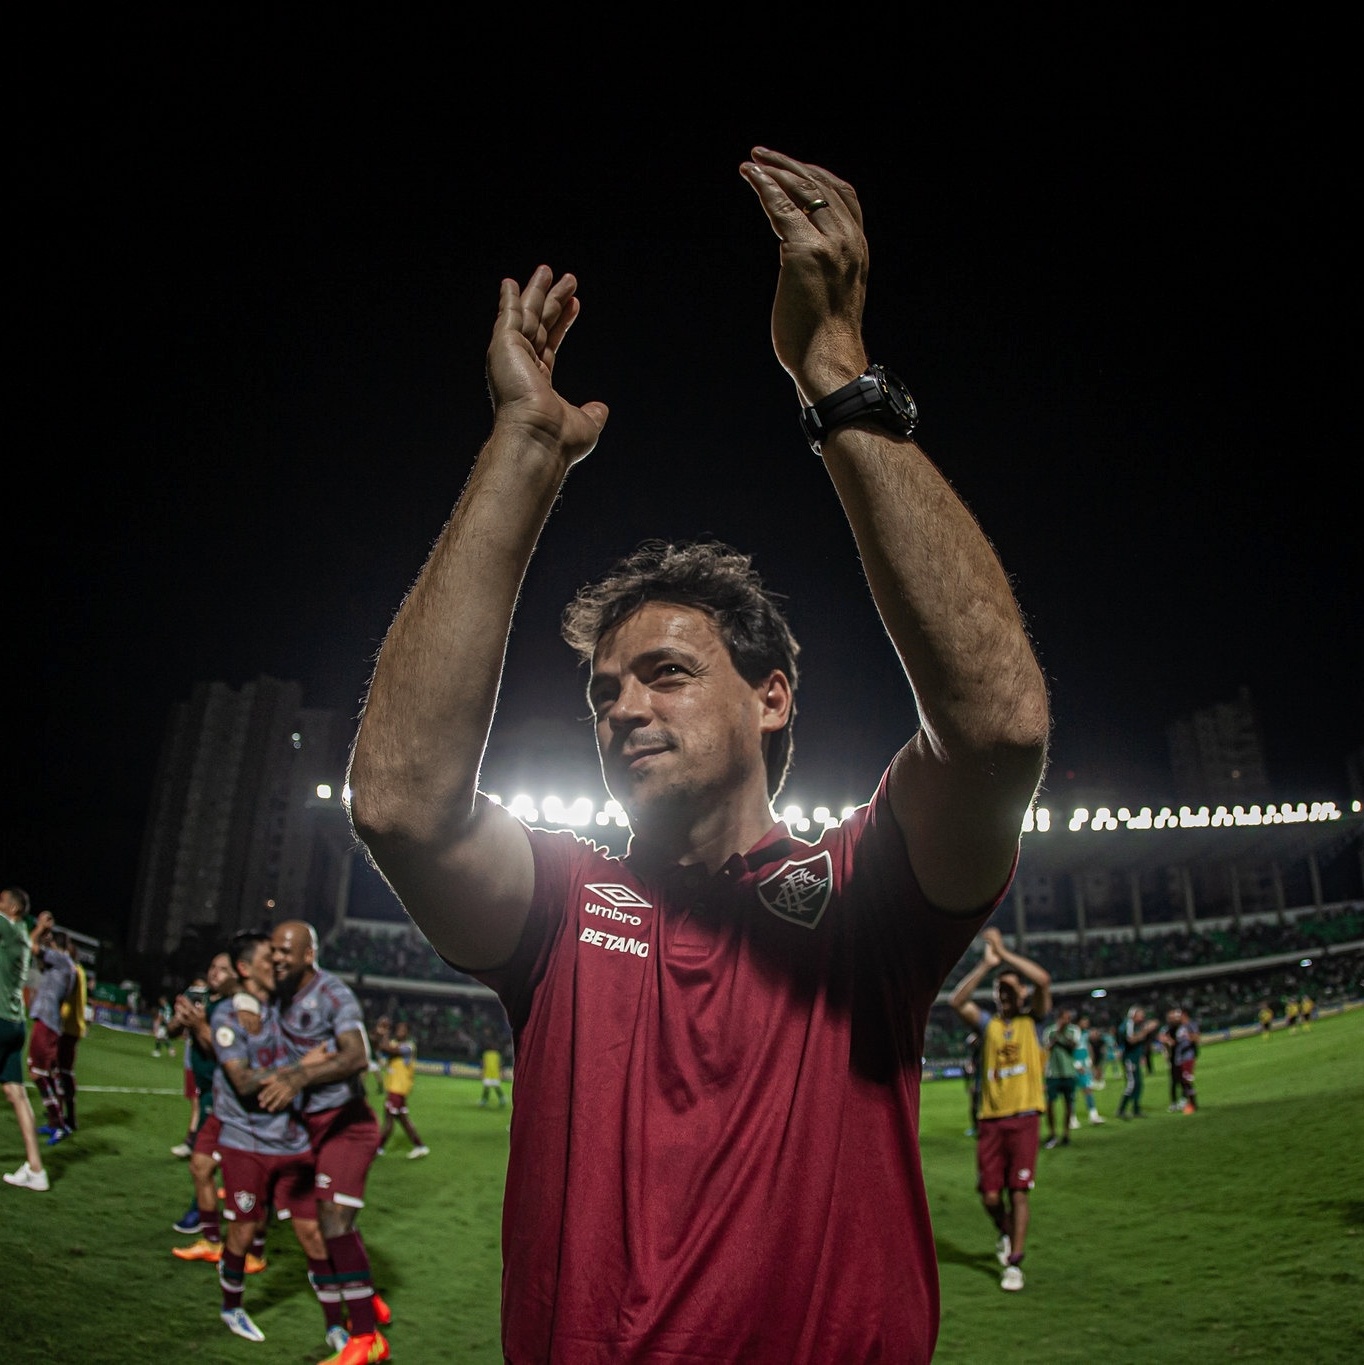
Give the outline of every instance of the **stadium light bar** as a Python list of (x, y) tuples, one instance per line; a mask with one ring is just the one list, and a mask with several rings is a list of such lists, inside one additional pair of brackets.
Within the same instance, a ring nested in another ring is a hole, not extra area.
[[(1339, 821), (1347, 813), (1333, 801), (1273, 804), (1161, 807), (1123, 805), (1073, 808), (1065, 824), (1066, 831), (1106, 834), (1119, 831), (1225, 828)], [(588, 796), (580, 796), (568, 805), (557, 795), (546, 795), (538, 802), (527, 793), (519, 793), (508, 802), (490, 791), (484, 796), (526, 822), (582, 828), (590, 826), (628, 828), (628, 817), (618, 801), (608, 798), (599, 807)], [(828, 805), (815, 805), (807, 817), (803, 807), (793, 802), (783, 807), (778, 818), (794, 833), (822, 832), (850, 818), (859, 807), (846, 804), (836, 816)], [(1026, 835), (1047, 834), (1060, 827), (1059, 818), (1047, 806), (1035, 806), (1025, 814), (1022, 831)], [(333, 788), (324, 784), (316, 789), (320, 799), (329, 799)], [(1354, 800), (1349, 811), (1358, 815), (1364, 808), (1364, 801)], [(341, 801), (349, 808), (350, 792), (346, 786)]]

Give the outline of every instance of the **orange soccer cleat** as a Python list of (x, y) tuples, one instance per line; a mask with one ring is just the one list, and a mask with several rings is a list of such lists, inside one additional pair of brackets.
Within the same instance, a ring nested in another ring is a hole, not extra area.
[(392, 1311), (383, 1298), (375, 1291), (372, 1297), (372, 1302), (376, 1321), (380, 1327), (387, 1327), (392, 1321)]
[(172, 1254), (179, 1259), (195, 1261), (204, 1261), (217, 1264), (220, 1260), (223, 1248), (221, 1242), (212, 1242), (202, 1237), (187, 1246), (177, 1246), (172, 1248)]
[(352, 1336), (340, 1352), (322, 1362), (321, 1365), (373, 1365), (389, 1359), (390, 1353), (389, 1345), (383, 1335), (377, 1332)]

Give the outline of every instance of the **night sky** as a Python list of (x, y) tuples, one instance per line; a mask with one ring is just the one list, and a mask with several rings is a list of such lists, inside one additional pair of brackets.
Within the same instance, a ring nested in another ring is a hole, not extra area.
[(1054, 693), (1051, 799), (1102, 781), (1133, 802), (1168, 795), (1167, 723), (1250, 688), (1280, 798), (1346, 798), (1345, 755), (1364, 741), (1357, 416), (1357, 150), (1330, 36), (1223, 31), (1214, 19), (1079, 30), (1017, 17), (929, 32), (886, 13), (844, 35), (743, 29), (703, 39), (676, 10), (655, 14), (655, 37), (506, 23), (505, 28), (317, 27), (172, 16), (104, 19), (42, 32), (20, 66), (11, 219), (17, 224), (7, 531), (3, 883), (18, 882), (72, 927), (121, 937), (164, 719), (198, 680), (299, 679), (308, 704), (356, 711), (375, 648), (459, 492), (491, 421), (482, 367), (503, 274), (524, 279), (540, 261), (578, 275), (583, 309), (556, 371), (565, 396), (612, 406), (599, 447), (571, 476), (533, 564), (512, 641), (494, 760), (550, 742), (562, 753), (564, 794), (599, 794), (578, 670), (556, 627), (570, 592), (647, 536), (716, 536), (752, 553), (803, 644), (792, 800), (860, 801), (916, 722), (826, 474), (800, 437), (794, 389), (773, 358), (768, 331), (778, 243), (737, 168), (758, 143), (828, 166), (858, 188), (871, 247), (867, 348), (907, 379), (921, 407), (921, 441), (981, 520), (1014, 580)]

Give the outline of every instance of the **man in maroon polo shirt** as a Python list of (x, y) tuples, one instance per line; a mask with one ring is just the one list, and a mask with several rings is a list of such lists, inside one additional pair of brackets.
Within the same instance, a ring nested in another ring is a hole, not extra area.
[[(826, 463), (884, 625), (901, 658), (921, 721), (857, 814), (805, 843), (776, 822), (772, 805), (789, 766), (798, 645), (746, 555), (718, 544), (645, 545), (570, 605), (564, 636), (590, 668), (588, 691), (606, 785), (631, 819), (630, 853), (621, 860), (570, 834), (533, 831), (477, 790), (517, 596), (535, 544), (573, 466), (593, 450), (609, 413), (601, 401), (574, 406), (556, 388), (558, 352), (579, 310), (575, 278), (538, 267), (524, 287), (505, 279), (487, 362), (494, 426), (451, 517), (395, 619), (378, 657), (348, 776), (355, 830), (413, 918), (447, 961), (495, 986), (514, 1029), (518, 1069), (504, 1214), (503, 1352), (509, 1362), (928, 1362), (936, 1342), (939, 1286), (916, 1137), (921, 1051), (928, 1011), (943, 980), (1010, 883), (1023, 821), (1041, 777), (1049, 722), (1046, 690), (1004, 571), (973, 518), (913, 439), (914, 402), (894, 375), (869, 363), (861, 338), (868, 251), (854, 189), (824, 169), (761, 148), (740, 168), (781, 243), (772, 343), (797, 390), (806, 437)], [(626, 482), (661, 500), (686, 467), (633, 453)], [(745, 475), (780, 486), (781, 469), (749, 464)], [(679, 302), (662, 280), (654, 326)]]

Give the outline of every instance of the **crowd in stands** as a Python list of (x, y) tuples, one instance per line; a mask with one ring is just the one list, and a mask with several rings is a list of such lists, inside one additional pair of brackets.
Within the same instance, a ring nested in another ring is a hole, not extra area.
[(494, 1048), (502, 1052), (505, 1064), (512, 1063), (512, 1039), (505, 1013), (496, 997), (463, 997), (456, 999), (436, 999), (406, 995), (396, 992), (367, 990), (362, 987), (355, 991), (370, 1025), (383, 1016), (395, 1022), (405, 1019), (416, 1042), (420, 1059), (480, 1064), (485, 1050)]
[[(1128, 932), (1120, 938), (1090, 936), (1082, 947), (1074, 938), (1029, 938), (1027, 952), (1059, 982), (1110, 978), (1208, 966), (1288, 953), (1311, 952), (1330, 945), (1364, 939), (1364, 909), (1354, 904), (1303, 915), (1293, 921), (1244, 923), (1240, 928), (1215, 926), (1206, 929), (1150, 932), (1137, 939)], [(945, 989), (950, 990), (973, 966), (979, 955), (970, 953), (953, 969)]]
[[(1075, 939), (1030, 938), (1026, 950), (1051, 974), (1058, 998), (1064, 1000), (1067, 982), (1098, 981), (1285, 955), (1313, 956), (1310, 969), (1293, 962), (1267, 969), (1112, 988), (1101, 998), (1077, 997), (1072, 1003), (1088, 1010), (1097, 1026), (1114, 1028), (1133, 1003), (1162, 1014), (1175, 1000), (1188, 1006), (1205, 1033), (1253, 1024), (1265, 1001), (1280, 1015), (1283, 1001), (1307, 991), (1320, 1007), (1364, 997), (1364, 951), (1322, 956), (1323, 947), (1364, 941), (1364, 907), (1353, 905), (1304, 914), (1286, 922), (1246, 923), (1240, 928), (1209, 927), (1191, 932), (1150, 932), (1142, 937), (1088, 938), (1083, 947)], [(355, 987), (369, 1017), (405, 1018), (419, 1039), (422, 1057), (475, 1063), (486, 1046), (501, 1047), (510, 1062), (511, 1039), (505, 1015), (495, 997), (410, 995), (394, 988), (366, 988), (367, 976), (468, 985), (476, 983), (444, 962), (414, 927), (398, 934), (368, 931), (352, 923), (326, 943), (325, 961), (330, 970), (356, 975)], [(955, 1013), (944, 1004), (933, 1007), (923, 1050), (930, 1060), (964, 1056), (965, 1031)], [(978, 955), (970, 951), (949, 977), (945, 993), (976, 963)]]

